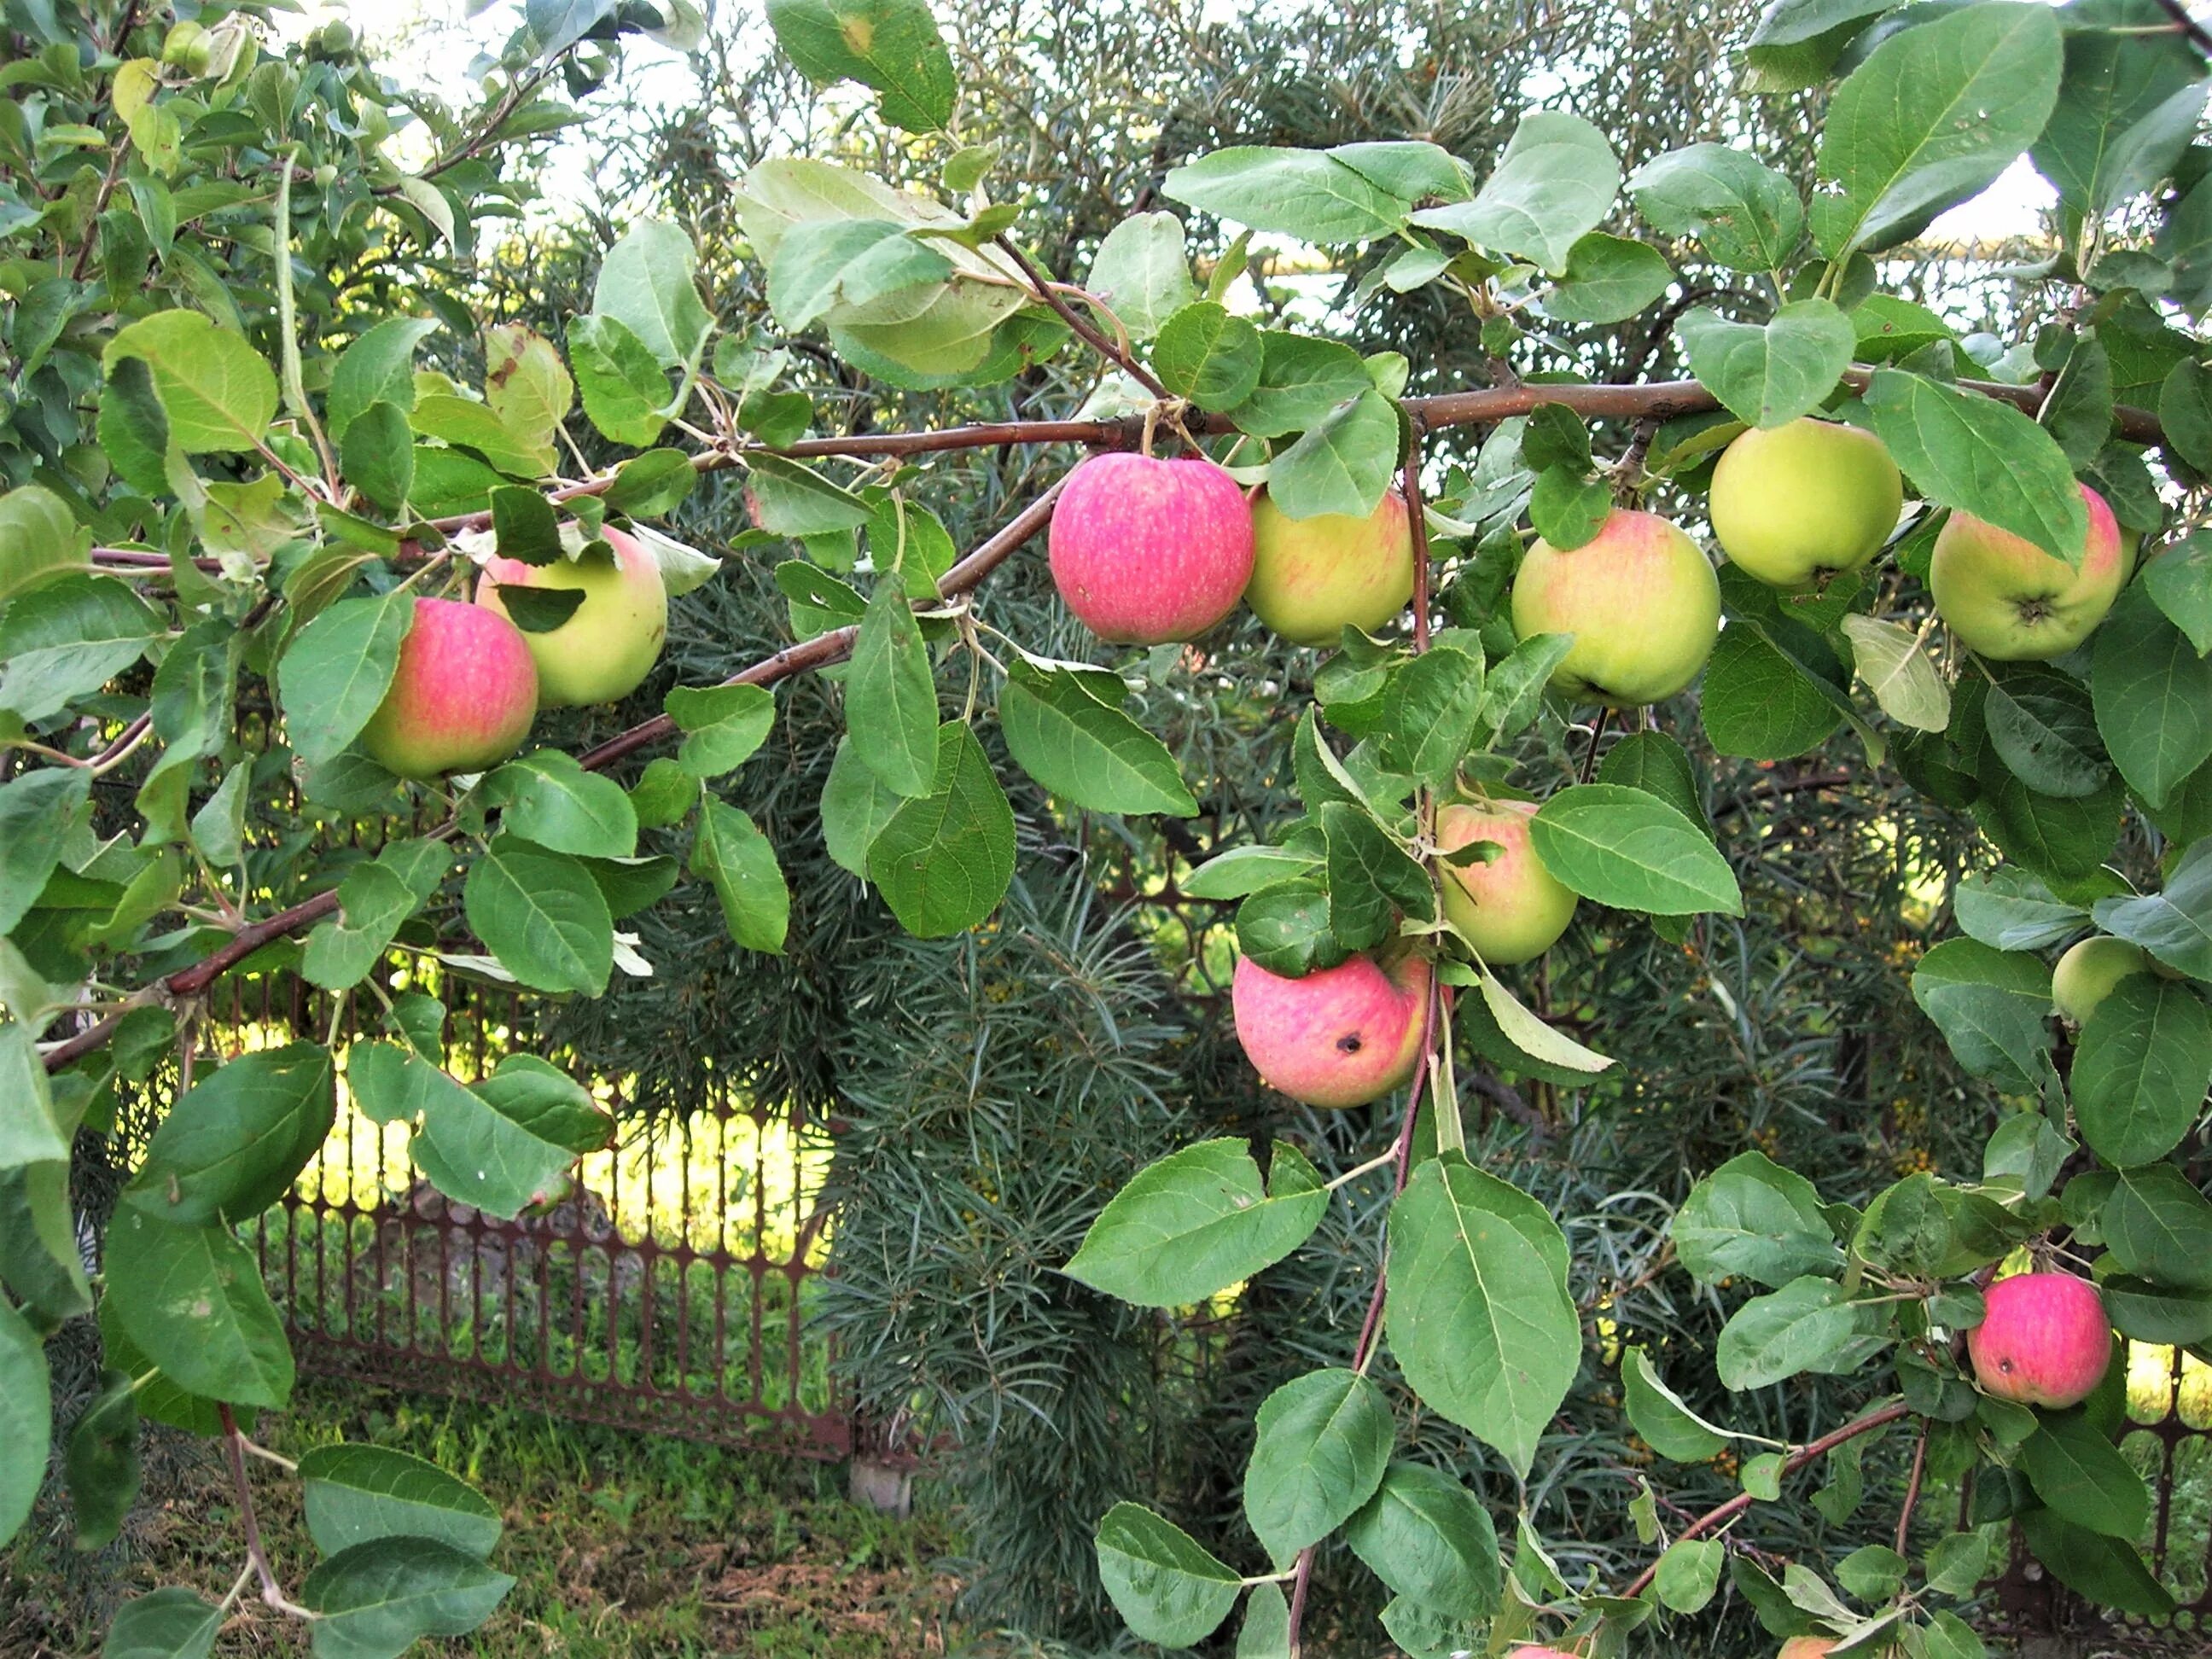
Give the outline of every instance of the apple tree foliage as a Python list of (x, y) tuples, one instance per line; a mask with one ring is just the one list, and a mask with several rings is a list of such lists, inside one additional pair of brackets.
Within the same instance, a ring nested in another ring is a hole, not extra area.
[[(113, 1370), (64, 1460), (81, 1537), (110, 1536), (136, 1491), (139, 1416), (223, 1435), (283, 1407), (293, 1358), (252, 1256), (235, 1232), (283, 1193), (321, 1145), (342, 1084), (361, 1110), (403, 1123), (426, 1178), (494, 1215), (541, 1201), (611, 1126), (582, 1085), (543, 1061), (465, 1081), (445, 1069), (434, 1000), (368, 977), (398, 948), (553, 995), (605, 994), (633, 957), (622, 924), (687, 878), (712, 891), (740, 945), (783, 947), (790, 900), (774, 845), (744, 807), (744, 763), (770, 738), (775, 686), (840, 662), (848, 726), (821, 800), (821, 834), (910, 933), (952, 936), (991, 923), (1016, 868), (1015, 819), (980, 730), (1066, 809), (1189, 815), (1197, 793), (1142, 715), (1146, 659), (1066, 661), (1005, 637), (988, 621), (991, 571), (1042, 527), (1048, 501), (963, 556), (927, 502), (930, 453), (1009, 441), (1194, 446), (1299, 519), (1371, 511), (1394, 483), (1419, 498), (1429, 562), (1413, 627), (1345, 637), (1315, 672), (1291, 770), (1306, 814), (1267, 845), (1235, 848), (1184, 877), (1189, 896), (1235, 902), (1242, 950), (1297, 976), (1396, 939), (1437, 963), (1429, 1041), (1393, 1140), (1385, 1271), (1350, 1363), (1314, 1370), (1261, 1406), (1236, 1534), (1202, 1540), (1133, 1504), (1097, 1522), (1101, 1580), (1136, 1637), (1170, 1647), (1241, 1620), (1240, 1653), (1296, 1652), (1314, 1550), (1336, 1537), (1388, 1588), (1387, 1636), (1407, 1652), (1502, 1651), (1520, 1639), (1623, 1653), (1706, 1606), (1725, 1576), (1769, 1632), (1827, 1635), (1844, 1651), (1961, 1659), (1983, 1650), (1957, 1611), (2013, 1521), (2057, 1578), (2108, 1608), (2155, 1616), (2171, 1605), (2132, 1542), (2148, 1510), (2142, 1478), (2114, 1446), (2117, 1375), (2084, 1407), (2039, 1413), (1983, 1394), (1964, 1366), (1983, 1287), (2008, 1259), (2061, 1256), (2095, 1276), (2119, 1332), (2200, 1347), (2212, 1340), (2212, 1206), (2177, 1159), (2212, 1081), (2212, 547), (2194, 528), (2212, 474), (2212, 382), (2196, 319), (2212, 298), (2205, 39), (2155, 0), (1962, 7), (1776, 0), (1746, 71), (1775, 91), (1824, 88), (1816, 184), (1809, 192), (1748, 151), (1717, 142), (1625, 161), (1600, 126), (1558, 107), (1523, 114), (1495, 166), (1476, 175), (1427, 141), (1236, 147), (1171, 168), (1160, 195), (1230, 231), (1225, 252), (1194, 272), (1183, 220), (1164, 207), (1129, 216), (1078, 286), (1047, 281), (1024, 252), (1019, 185), (963, 141), (955, 60), (924, 0), (770, 0), (777, 44), (937, 159), (940, 188), (897, 189), (857, 167), (771, 156), (740, 181), (734, 205), (774, 322), (892, 387), (990, 386), (1054, 356), (1093, 355), (1110, 372), (1078, 428), (816, 436), (788, 346), (723, 325), (701, 296), (696, 251), (675, 225), (645, 220), (607, 253), (587, 306), (555, 341), (516, 325), (483, 331), (484, 374), (442, 372), (480, 323), (448, 286), (404, 279), (465, 264), (522, 210), (507, 164), (612, 70), (627, 34), (688, 46), (704, 18), (687, 0), (528, 0), (480, 106), (459, 113), (399, 94), (333, 28), (283, 50), (264, 7), (184, 6), (178, 15), (13, 0), (0, 71), (0, 1533), (28, 1512), (52, 1433), (45, 1340), (95, 1313)], [(1662, 1459), (1740, 1455), (1742, 1495), (1686, 1519), (1647, 1487), (1633, 1510), (1650, 1566), (1621, 1585), (1564, 1571), (1525, 1513), (1492, 1512), (1468, 1485), (1398, 1455), (1409, 1411), (1460, 1425), (1526, 1493), (1545, 1430), (1586, 1358), (1567, 1239), (1553, 1216), (1466, 1155), (1460, 1083), (1474, 1066), (1565, 1088), (1621, 1066), (1547, 1018), (1457, 934), (1437, 902), (1438, 801), (1463, 787), (1542, 799), (1531, 840), (1544, 865), (1614, 927), (1674, 938), (1743, 907), (1676, 735), (1659, 708), (1574, 775), (1516, 772), (1508, 746), (1534, 721), (1567, 641), (1515, 637), (1504, 601), (1531, 533), (1571, 549), (1620, 501), (1692, 513), (1714, 456), (1746, 428), (1822, 411), (1881, 438), (1915, 504), (1886, 558), (1807, 595), (1778, 594), (1724, 568), (1724, 627), (1692, 718), (1722, 755), (1780, 761), (1851, 744), (1932, 800), (1970, 816), (1993, 862), (1959, 896), (1962, 933), (1911, 975), (1959, 1062), (2014, 1102), (1990, 1127), (1981, 1178), (1916, 1174), (1859, 1209), (1749, 1152), (1700, 1181), (1673, 1226), (1683, 1273), (1734, 1309), (1710, 1362), (1732, 1391), (1811, 1375), (1884, 1376), (1893, 1396), (1802, 1443), (1769, 1443), (1682, 1401), (1665, 1370), (1694, 1357), (1608, 1349), (1633, 1431)], [(756, 531), (738, 555), (795, 543), (773, 578), (788, 600), (792, 642), (719, 684), (678, 687), (663, 713), (580, 754), (535, 748), (483, 776), (404, 786), (356, 741), (389, 686), (412, 612), (494, 552), (534, 564), (628, 527), (653, 550), (672, 594), (719, 579), (714, 560), (653, 529), (700, 477), (741, 468)], [(466, 1486), (367, 1446), (319, 1452), (297, 1471), (322, 1560), (287, 1584), (257, 1549), (247, 1565), (268, 1605), (312, 1620), (318, 1651), (391, 1654), (474, 1627), (498, 1604), (497, 1515)], [(1566, 325), (1667, 315), (1693, 386), (1430, 385), (1422, 365), (1263, 325), (1234, 301), (1255, 234), (1359, 262), (1370, 291), (1431, 289), (1466, 308), (1486, 349)], [(1340, 1200), (1295, 1145), (1206, 1141), (1142, 1172), (1100, 1210), (1073, 1277), (1139, 1307), (1229, 1293), (1307, 1245)], [(2142, 549), (2134, 579), (2088, 644), (2051, 664), (1983, 661), (1953, 647), (1927, 600), (1929, 559), (1947, 516), (1966, 513), (2076, 558), (2086, 481)], [(252, 1053), (186, 1080), (143, 1157), (89, 1272), (72, 1224), (71, 1140), (144, 1079), (225, 971), (279, 961), (338, 998), (372, 996), (375, 1036)], [(1882, 293), (1883, 258), (2027, 155), (2059, 193), (2067, 319), (2028, 340), (1964, 337), (1933, 312)], [(1972, 1475), (1970, 1529), (1869, 1547), (1823, 1575), (1729, 1551), (1718, 1526), (1875, 1433), (1909, 1435), (1929, 1480)], [(2050, 957), (2100, 930), (2140, 946), (2158, 971), (2131, 976), (2070, 1040), (2052, 1021)], [(155, 1652), (208, 1652), (223, 1611), (176, 1589), (130, 1603), (117, 1642)], [(344, 850), (331, 827), (411, 814), (424, 831), (370, 856)], [(1667, 307), (1692, 255), (1734, 278), (1724, 304)], [(2138, 890), (2112, 872), (2121, 836), (2149, 836), (2160, 880)], [(1438, 434), (1483, 428), (1468, 465), (1425, 465)], [(688, 835), (689, 856), (641, 854), (641, 830)]]

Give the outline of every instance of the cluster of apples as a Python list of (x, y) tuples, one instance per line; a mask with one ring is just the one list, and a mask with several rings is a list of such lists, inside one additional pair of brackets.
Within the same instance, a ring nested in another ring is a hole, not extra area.
[[(483, 562), (472, 601), (418, 597), (390, 687), (361, 735), (362, 748), (378, 765), (402, 778), (420, 779), (485, 770), (511, 757), (525, 741), (539, 708), (614, 702), (636, 688), (659, 657), (667, 629), (667, 593), (654, 556), (634, 538), (610, 526), (599, 532), (612, 553), (535, 565), (496, 556)], [(580, 591), (584, 597), (565, 621), (548, 631), (524, 632), (510, 617), (500, 593), (501, 585)]]

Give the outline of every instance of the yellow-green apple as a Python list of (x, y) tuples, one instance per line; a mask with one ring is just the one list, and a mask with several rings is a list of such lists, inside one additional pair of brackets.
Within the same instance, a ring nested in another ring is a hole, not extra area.
[(1419, 1061), (1431, 974), (1425, 960), (1408, 954), (1389, 969), (1364, 954), (1296, 979), (1276, 975), (1240, 955), (1232, 980), (1232, 1007), (1240, 1044), (1266, 1084), (1309, 1105), (1340, 1109), (1366, 1103), (1407, 1080)]
[(1717, 637), (1720, 608), (1717, 579), (1707, 556), (1689, 537), (1664, 518), (1639, 510), (1615, 509), (1590, 542), (1572, 550), (1559, 550), (1540, 539), (1529, 547), (1510, 596), (1513, 626), (1522, 639), (1539, 633), (1572, 634), (1574, 643), (1551, 676), (1552, 685), (1572, 701), (1635, 708), (1680, 693), (1697, 678)]
[(1202, 456), (1169, 461), (1128, 453), (1109, 453), (1085, 459), (1071, 474), (1054, 507), (1048, 533), (1048, 562), (1056, 587), (1069, 610), (1100, 638), (1120, 643), (1154, 644), (1194, 639), (1228, 616), (1243, 595), (1254, 563), (1253, 517), (1243, 491), (1225, 471)]
[(477, 602), (504, 617), (509, 613), (499, 590), (501, 584), (551, 590), (580, 590), (584, 598), (565, 621), (550, 630), (523, 635), (538, 670), (540, 702), (546, 707), (582, 706), (616, 701), (636, 689), (659, 657), (667, 631), (667, 594), (656, 560), (635, 538), (610, 526), (600, 532), (611, 555), (595, 550), (538, 565), (497, 556), (485, 561), (477, 589)]
[(483, 771), (513, 755), (526, 737), (538, 708), (538, 674), (524, 636), (511, 621), (487, 608), (459, 601), (424, 598), (415, 600), (413, 623), (402, 642), (392, 684), (361, 734), (362, 747), (375, 763), (403, 778), (426, 779), (449, 773)]
[(1504, 799), (1479, 803), (1452, 803), (1437, 812), (1436, 838), (1439, 850), (1450, 854), (1480, 842), (1494, 842), (1499, 851), (1486, 862), (1446, 863), (1443, 898), (1446, 916), (1472, 943), (1486, 963), (1494, 967), (1524, 963), (1541, 955), (1562, 935), (1575, 913), (1577, 896), (1547, 871), (1529, 843), (1529, 823), (1538, 809), (1534, 803)]
[(1902, 477), (1884, 445), (1872, 432), (1804, 416), (1774, 428), (1748, 428), (1731, 442), (1714, 467), (1708, 507), (1714, 534), (1730, 562), (1769, 586), (1795, 591), (1810, 587), (1836, 574), (1856, 570), (1875, 555), (1897, 525), (1903, 501)]
[(1778, 1654), (1777, 1659), (1826, 1659), (1835, 1645), (1837, 1638), (1809, 1635), (1800, 1635), (1786, 1639)]
[(2054, 1009), (2062, 1018), (2076, 1025), (2085, 1024), (2093, 1012), (2120, 981), (2130, 975), (2152, 971), (2154, 964), (2146, 951), (2131, 943), (2117, 938), (2100, 935), (2080, 940), (2063, 954), (2054, 968), (2052, 987)]
[(1288, 519), (1263, 491), (1253, 504), (1254, 562), (1245, 601), (1267, 628), (1292, 644), (1334, 646), (1345, 625), (1371, 632), (1404, 610), (1414, 589), (1414, 553), (1411, 522), (1403, 497), (1395, 489), (1387, 491), (1375, 512), (1364, 518), (1326, 514), (1302, 520)]
[(1984, 1291), (1985, 1317), (1966, 1336), (1977, 1381), (1986, 1394), (2018, 1403), (2053, 1409), (2077, 1405), (2096, 1389), (2108, 1370), (2112, 1350), (2112, 1328), (2097, 1288), (2083, 1279), (2065, 1273), (2032, 1272), (1998, 1280)]
[(2121, 532), (2109, 507), (2097, 491), (2081, 486), (2089, 523), (2077, 564), (2069, 564), (2023, 538), (1966, 514), (1954, 511), (1936, 539), (1931, 562), (1930, 583), (1936, 611), (1959, 641), (1984, 656), (2000, 660), (2050, 660), (2068, 653), (2085, 640), (2109, 611), (2121, 588), (2126, 568)]

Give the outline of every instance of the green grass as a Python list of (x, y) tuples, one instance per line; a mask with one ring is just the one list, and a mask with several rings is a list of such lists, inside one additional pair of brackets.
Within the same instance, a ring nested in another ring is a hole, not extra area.
[[(289, 1412), (264, 1416), (256, 1437), (289, 1458), (337, 1439), (366, 1440), (426, 1456), (475, 1483), (503, 1512), (507, 1529), (492, 1560), (519, 1581), (494, 1619), (473, 1636), (419, 1650), (498, 1659), (690, 1659), (726, 1655), (775, 1659), (870, 1659), (945, 1652), (955, 1583), (933, 1565), (951, 1543), (941, 1518), (901, 1522), (844, 1501), (842, 1468), (567, 1422), (498, 1406), (421, 1399), (321, 1382), (302, 1382)], [(245, 1559), (228, 1477), (210, 1443), (166, 1439), (149, 1448), (147, 1487), (124, 1541), (92, 1562), (69, 1559), (68, 1540), (35, 1521), (0, 1563), (0, 1653), (28, 1658), (94, 1653), (106, 1613), (118, 1600), (163, 1583), (183, 1583), (219, 1601)], [(303, 1527), (296, 1480), (258, 1460), (252, 1468), (257, 1511), (279, 1572), (294, 1589), (317, 1558)], [(299, 1626), (246, 1598), (217, 1645), (224, 1656), (306, 1653)]]

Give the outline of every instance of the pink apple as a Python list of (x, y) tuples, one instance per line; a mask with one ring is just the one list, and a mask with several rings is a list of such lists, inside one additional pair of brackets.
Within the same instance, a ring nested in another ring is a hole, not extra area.
[(1232, 1001), (1237, 1035), (1249, 1059), (1268, 1085), (1310, 1105), (1341, 1109), (1370, 1102), (1409, 1079), (1419, 1060), (1430, 981), (1429, 964), (1419, 957), (1407, 956), (1388, 972), (1370, 957), (1361, 955), (1297, 979), (1280, 976), (1240, 956), (1234, 972)]
[(1448, 854), (1479, 842), (1494, 842), (1501, 850), (1491, 860), (1444, 865), (1443, 902), (1446, 915), (1492, 967), (1524, 963), (1543, 954), (1563, 933), (1575, 913), (1577, 897), (1540, 863), (1529, 842), (1529, 824), (1538, 809), (1534, 802), (1501, 800), (1446, 805), (1437, 813), (1436, 842)]
[(2097, 1288), (2079, 1278), (2059, 1273), (2029, 1273), (1996, 1281), (1984, 1291), (1985, 1320), (1967, 1334), (1967, 1346), (1981, 1389), (1992, 1396), (2037, 1407), (2059, 1408), (2079, 1404), (2101, 1382), (2111, 1360), (2112, 1328)]
[(2102, 496), (2081, 485), (2088, 526), (2077, 562), (2070, 565), (2021, 537), (1963, 513), (1954, 512), (1939, 534), (1932, 554), (1929, 582), (1936, 611), (1960, 643), (1985, 657), (2003, 660), (2051, 660), (2081, 645), (2109, 611), (2124, 580), (2129, 561), (2117, 520)]
[(456, 600), (416, 599), (412, 626), (403, 641), (392, 685), (361, 735), (362, 746), (375, 763), (401, 777), (425, 779), (449, 773), (483, 771), (511, 756), (526, 738), (538, 708), (538, 674), (524, 636), (508, 619), (484, 607)]
[(1561, 550), (1540, 539), (1528, 549), (1511, 590), (1511, 617), (1522, 639), (1539, 633), (1571, 634), (1574, 643), (1551, 675), (1552, 686), (1571, 701), (1628, 708), (1660, 702), (1685, 690), (1698, 677), (1718, 637), (1721, 605), (1717, 579), (1709, 558), (1686, 534), (1656, 514), (1616, 508), (1589, 543)]
[(1113, 642), (1153, 644), (1194, 639), (1225, 617), (1242, 599), (1254, 566), (1254, 519), (1243, 492), (1225, 471), (1201, 456), (1167, 461), (1126, 452), (1091, 456), (1074, 470), (1055, 505), (1048, 533), (1049, 565), (1057, 590), (1071, 611), (1098, 636)]
[(1838, 1638), (1807, 1635), (1801, 1635), (1786, 1639), (1776, 1659), (1826, 1659)]
[(562, 557), (541, 567), (498, 556), (485, 562), (475, 595), (477, 603), (505, 617), (508, 613), (499, 592), (499, 584), (557, 590), (581, 590), (585, 598), (564, 623), (548, 631), (523, 634), (538, 671), (541, 705), (547, 707), (581, 706), (617, 701), (635, 689), (659, 659), (667, 631), (667, 593), (655, 559), (634, 537), (609, 526), (601, 533), (613, 556), (593, 553), (577, 559)]

